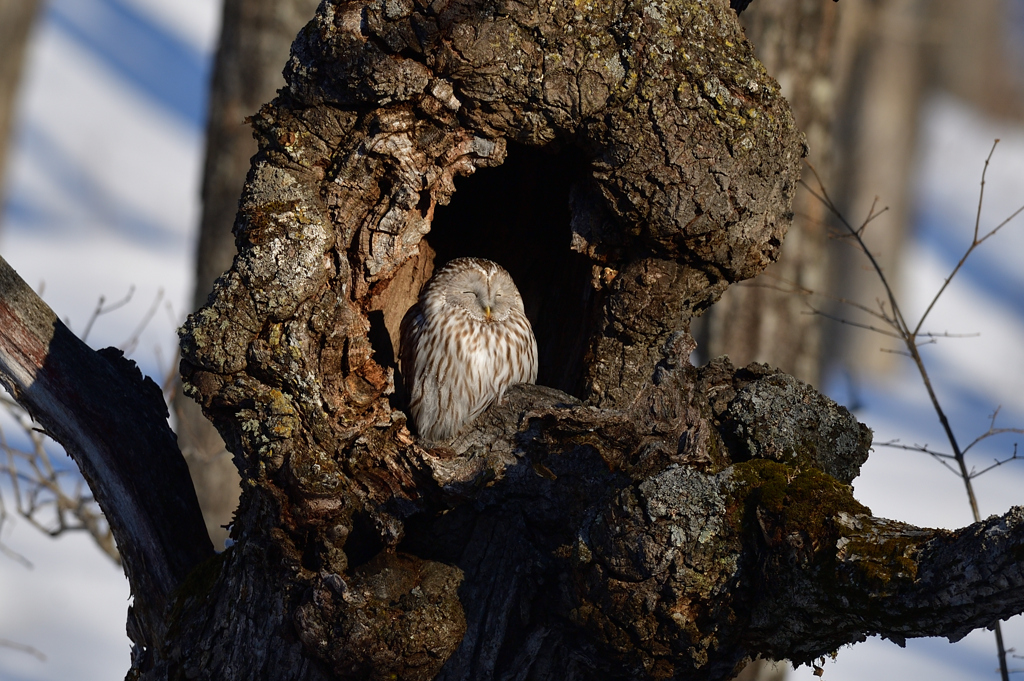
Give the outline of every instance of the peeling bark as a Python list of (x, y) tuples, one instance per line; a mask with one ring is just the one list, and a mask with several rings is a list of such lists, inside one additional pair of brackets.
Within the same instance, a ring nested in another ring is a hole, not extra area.
[[(573, 5), (324, 1), (293, 47), (285, 90), (254, 119), (260, 141), (235, 224), (239, 255), (204, 307), (182, 329), (182, 371), (186, 388), (216, 425), (240, 467), (243, 491), (228, 550), (199, 564), (176, 588), (163, 627), (131, 632), (138, 645), (161, 635), (156, 654), (135, 657), (130, 678), (303, 679), (723, 679), (755, 653), (804, 662), (871, 634), (953, 636), (1022, 610), (1022, 511), (954, 532), (924, 530), (871, 516), (849, 488), (869, 450), (870, 432), (841, 407), (785, 374), (757, 364), (738, 370), (723, 360), (699, 370), (690, 365), (689, 320), (733, 282), (756, 275), (779, 253), (803, 145), (776, 85), (756, 60), (725, 1)], [(394, 362), (394, 322), (434, 263), (464, 250), (495, 257), (516, 277), (538, 336), (546, 385), (514, 387), (453, 442), (426, 450), (407, 430)], [(966, 566), (956, 583), (943, 577), (957, 559)]]

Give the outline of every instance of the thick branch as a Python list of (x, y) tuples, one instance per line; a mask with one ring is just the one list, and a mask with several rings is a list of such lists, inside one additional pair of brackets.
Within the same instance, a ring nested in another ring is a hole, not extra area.
[[(852, 449), (813, 447), (821, 463), (795, 452), (782, 464), (777, 453), (808, 436), (797, 421), (748, 441), (747, 461), (730, 465), (702, 456), (716, 436), (691, 432), (678, 452), (666, 445), (679, 437), (650, 438), (638, 421), (659, 398), (652, 389), (647, 404), (630, 413), (594, 409), (543, 387), (516, 387), (505, 404), (486, 413), (474, 429), (454, 443), (458, 456), (436, 464), (435, 474), (455, 497), (490, 479), (491, 486), (474, 494), (476, 503), (438, 517), (404, 545), (408, 551), (457, 565), (465, 572), (466, 640), (440, 677), (452, 681), (548, 665), (581, 646), (577, 626), (591, 635), (590, 663), (602, 669), (603, 678), (631, 678), (639, 667), (656, 676), (701, 679), (727, 678), (745, 657), (760, 654), (804, 663), (877, 633), (901, 643), (907, 637), (942, 636), (954, 639), (1024, 610), (1024, 507), (954, 532), (924, 529), (874, 517), (852, 497), (850, 488), (820, 470), (848, 458), (840, 470), (859, 465), (870, 442), (858, 439), (859, 426), (840, 406), (821, 404), (816, 411), (845, 413)], [(753, 366), (737, 372), (737, 385), (755, 373), (769, 374), (745, 385), (733, 404), (745, 410), (745, 390), (753, 389), (769, 412), (789, 393), (772, 386), (773, 379), (790, 377)], [(514, 662), (496, 655), (502, 649), (520, 650)], [(513, 644), (523, 636), (537, 636), (536, 645)], [(804, 426), (815, 432), (821, 425), (804, 421)]]
[[(883, 519), (842, 513), (834, 519), (839, 538), (823, 549), (812, 565), (774, 576), (780, 582), (759, 605), (752, 624), (755, 648), (767, 654), (781, 654), (797, 662), (808, 661), (871, 635), (880, 635), (902, 645), (907, 637), (942, 636), (955, 642), (974, 629), (993, 626), (996, 622), (1024, 611), (1024, 507), (1014, 507), (1007, 513), (955, 531), (923, 529)], [(776, 557), (796, 555), (791, 541), (778, 544)]]
[(112, 530), (135, 598), (133, 610), (150, 638), (162, 629), (161, 620), (172, 593), (192, 568), (212, 553), (185, 464), (166, 420), (168, 412), (159, 388), (116, 348), (93, 351), (74, 335), (1, 257), (0, 260), (0, 381), (51, 437), (61, 443), (79, 466)]

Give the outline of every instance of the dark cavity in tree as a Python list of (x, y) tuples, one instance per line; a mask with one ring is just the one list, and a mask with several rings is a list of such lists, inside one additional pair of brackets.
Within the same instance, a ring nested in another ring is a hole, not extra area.
[(457, 190), (448, 206), (438, 207), (427, 240), (436, 253), (435, 269), (456, 257), (483, 257), (499, 263), (509, 271), (522, 295), (526, 312), (539, 343), (539, 383), (579, 396), (582, 360), (593, 327), (596, 291), (592, 285), (592, 263), (584, 256), (571, 250), (571, 222), (570, 195), (574, 187), (589, 174), (589, 163), (579, 150), (553, 145), (538, 147), (509, 143), (505, 162), (499, 167), (481, 169), (472, 176), (456, 179)]

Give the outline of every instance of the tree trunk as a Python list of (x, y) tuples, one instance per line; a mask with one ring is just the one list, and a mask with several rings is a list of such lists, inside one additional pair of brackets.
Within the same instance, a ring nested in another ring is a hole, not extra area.
[[(319, 0), (225, 0), (218, 48), (212, 78), (206, 140), (206, 158), (202, 194), (202, 212), (197, 249), (193, 311), (205, 304), (215, 279), (230, 268), (235, 252), (232, 230), (239, 197), (251, 159), (257, 150), (251, 128), (244, 120), (273, 97), (284, 82), (282, 71), (294, 36), (313, 15)], [(238, 472), (218, 433), (193, 400), (185, 399), (179, 388), (174, 401), (179, 445), (188, 464), (208, 531), (215, 546), (222, 546), (227, 536), (226, 528), (236, 507), (240, 490)]]
[[(207, 551), (180, 555), (190, 572), (178, 581), (162, 620), (136, 619), (132, 679), (722, 679), (755, 653), (804, 663), (863, 637), (959, 636), (1024, 609), (1024, 508), (955, 532), (921, 529), (870, 516), (849, 488), (867, 456), (871, 433), (843, 409), (791, 377), (757, 364), (738, 370), (723, 359), (698, 370), (690, 365), (689, 320), (732, 283), (755, 276), (779, 253), (803, 146), (778, 87), (755, 58), (725, 1), (574, 4), (359, 2), (325, 0), (293, 46), (285, 89), (253, 119), (259, 142), (234, 228), (240, 253), (208, 302), (182, 329), (182, 369), (187, 391), (213, 419), (241, 468), (242, 494), (229, 549), (210, 559)], [(468, 248), (496, 256), (516, 276), (539, 337), (543, 386), (515, 386), (454, 441), (427, 450), (410, 433), (395, 390), (394, 325), (432, 265), (428, 237), (439, 259)], [(146, 593), (138, 555), (124, 553), (137, 605)], [(155, 511), (153, 518), (195, 531), (200, 519)], [(111, 511), (121, 545), (135, 531)], [(19, 335), (0, 338), (16, 365)]]
[[(844, 215), (855, 226), (861, 225), (871, 210), (886, 211), (866, 228), (862, 237), (899, 296), (898, 266), (912, 218), (913, 198), (911, 179), (920, 110), (926, 84), (921, 45), (925, 34), (926, 14), (933, 4), (922, 0), (875, 0), (849, 4), (845, 9), (839, 47), (850, 67), (841, 83), (837, 144), (837, 167), (831, 191)], [(863, 254), (846, 240), (837, 240), (832, 250), (835, 280), (831, 288), (839, 298), (876, 308), (877, 302), (888, 299), (879, 278), (867, 265)], [(885, 340), (854, 326), (832, 327), (839, 342), (835, 344), (835, 359), (841, 359), (851, 372), (881, 374), (892, 370), (893, 353), (879, 352)], [(875, 319), (850, 305), (835, 304), (831, 311), (835, 316), (857, 324), (873, 325)]]
[[(1008, 3), (1001, 0), (980, 0), (969, 4), (952, 0), (874, 0), (843, 4), (837, 44), (837, 62), (844, 65), (835, 78), (838, 112), (835, 141), (835, 167), (829, 188), (847, 219), (859, 226), (877, 200), (876, 210), (888, 209), (864, 231), (865, 240), (893, 286), (900, 288), (899, 264), (914, 218), (913, 166), (920, 153), (920, 124), (929, 93), (946, 91), (989, 114), (1019, 117), (1024, 110), (1017, 60), (1007, 44)], [(901, 349), (880, 336), (851, 326), (833, 326), (828, 330), (837, 340), (827, 361), (842, 361), (850, 373), (885, 375), (891, 372), (895, 355), (879, 348)], [(835, 276), (828, 288), (838, 297), (873, 307), (888, 297), (860, 251), (840, 239), (831, 250)], [(842, 319), (862, 323), (875, 321), (850, 305), (835, 305), (831, 312)], [(978, 150), (979, 162), (985, 150)]]
[(924, 58), (929, 86), (946, 91), (991, 116), (1020, 120), (1024, 114), (1024, 81), (1020, 72), (1021, 46), (1014, 44), (1010, 26), (1020, 19), (1020, 10), (1014, 8), (1017, 0), (980, 0), (967, 4), (953, 0), (940, 0), (928, 5), (925, 22)]
[(15, 108), (29, 34), (39, 7), (39, 0), (0, 0), (0, 207), (4, 206), (5, 175), (6, 163), (13, 125)]
[(0, 257), (0, 383), (75, 460), (111, 528), (134, 598), (129, 610), (128, 631), (136, 646), (132, 656), (138, 660), (154, 654), (162, 647), (167, 631), (166, 615), (177, 595), (174, 591), (198, 564), (212, 555), (212, 547), (202, 527), (199, 509), (184, 463), (167, 422), (168, 411), (161, 390), (115, 347), (94, 351), (72, 333), (18, 275)]

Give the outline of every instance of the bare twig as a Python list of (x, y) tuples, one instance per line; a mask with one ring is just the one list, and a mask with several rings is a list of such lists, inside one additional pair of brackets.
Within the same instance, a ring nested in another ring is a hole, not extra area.
[[(920, 346), (937, 342), (937, 338), (964, 337), (956, 334), (922, 332), (923, 325), (939, 300), (975, 249), (1024, 211), (1024, 206), (1018, 209), (988, 232), (981, 236), (981, 220), (987, 171), (998, 142), (997, 138), (986, 158), (981, 176), (978, 204), (971, 243), (931, 300), (923, 313), (913, 326), (908, 323), (895, 297), (894, 289), (890, 285), (880, 265), (863, 240), (864, 231), (869, 223), (878, 216), (876, 198), (866, 219), (856, 229), (847, 221), (829, 196), (813, 164), (807, 163), (818, 185), (817, 193), (805, 183), (800, 181), (837, 219), (845, 229), (845, 238), (853, 240), (869, 261), (885, 290), (891, 312), (886, 312), (884, 304), (879, 302), (879, 312), (875, 312), (862, 305), (854, 305), (881, 320), (892, 328), (893, 332), (868, 325), (837, 319), (842, 323), (867, 329), (902, 341), (905, 350), (882, 350), (910, 357), (916, 366), (952, 450), (952, 454), (941, 453), (918, 445), (911, 446), (889, 443), (883, 445), (927, 453), (959, 476), (963, 482), (975, 523), (981, 520), (976, 496), (972, 482), (974, 478), (1018, 458), (1016, 444), (1012, 456), (995, 462), (982, 470), (968, 470), (965, 455), (974, 445), (992, 436), (1005, 433), (1024, 433), (1022, 429), (994, 427), (998, 408), (993, 415), (989, 429), (964, 448), (960, 447), (944, 410), (939, 401), (920, 353)], [(1009, 674), (1000, 624), (994, 626), (1002, 681), (1008, 681)], [(835, 318), (819, 312), (823, 317)], [(955, 469), (950, 462), (955, 462)]]
[(901, 337), (898, 333), (889, 331), (867, 324), (856, 322), (814, 309), (813, 312), (818, 315), (844, 325), (860, 328), (893, 338), (900, 339)]
[[(1024, 434), (1024, 429), (1020, 428), (997, 428), (995, 424), (1001, 407), (997, 407), (994, 411), (990, 418), (990, 425), (988, 430), (977, 437), (962, 450), (965, 454), (977, 444), (993, 436), (1010, 433), (1019, 434)], [(1016, 455), (1016, 443), (1015, 446), (1015, 453)]]
[[(50, 536), (57, 536), (68, 531), (86, 531), (103, 551), (115, 561), (119, 562), (119, 556), (110, 531), (94, 499), (88, 494), (76, 470), (72, 467), (60, 468), (55, 465), (46, 449), (46, 437), (22, 409), (6, 397), (0, 401), (21, 429), (29, 444), (28, 448), (17, 447), (9, 443), (4, 432), (0, 428), (0, 451), (5, 455), (0, 470), (9, 480), (16, 512), (35, 528)], [(5, 519), (6, 509), (0, 517), (0, 524)]]
[(873, 443), (877, 446), (887, 447), (909, 451), (914, 451), (928, 454), (932, 456), (944, 459), (955, 459), (954, 455), (933, 450), (927, 445), (909, 445), (900, 443), (898, 439), (886, 442), (878, 443)]
[(139, 338), (154, 316), (159, 307), (164, 295), (164, 290), (160, 287), (153, 302), (137, 326), (126, 341), (119, 346), (127, 357), (134, 351), (138, 344)]
[[(174, 590), (197, 565), (214, 554), (188, 472), (167, 421), (166, 403), (150, 388), (136, 366), (118, 350), (93, 351), (66, 327), (0, 256), (0, 285), (5, 303), (0, 306), (0, 377), (5, 388), (64, 448), (74, 460), (92, 490), (71, 485), (71, 504), (64, 504), (59, 492), (67, 489), (61, 471), (45, 469), (46, 450), (35, 439), (38, 429), (32, 426), (26, 435), (34, 446), (24, 447), (37, 456), (13, 474), (22, 481), (31, 475), (35, 485), (22, 491), (25, 503), (47, 509), (52, 526), (64, 529), (73, 522), (95, 535), (111, 529), (127, 576), (133, 585), (133, 624), (142, 635), (163, 638), (167, 628), (165, 613), (174, 596)], [(87, 513), (91, 501), (99, 500), (104, 517)], [(172, 516), (175, 522), (161, 521)]]
[(0, 647), (3, 647), (28, 653), (42, 662), (46, 661), (46, 655), (32, 646), (20, 643), (3, 638), (0, 638)]
[(918, 337), (931, 338), (929, 339), (948, 338), (975, 338), (980, 337), (981, 334), (977, 332), (969, 333), (963, 333), (959, 334), (947, 332), (928, 332), (919, 334)]
[(100, 296), (98, 300), (97, 305), (87, 322), (85, 327), (80, 337), (86, 343), (89, 334), (96, 320), (101, 316), (117, 310), (130, 302), (135, 292), (135, 286), (131, 285), (128, 292), (124, 298), (108, 306), (105, 305), (105, 296)]
[[(161, 373), (163, 377), (162, 389), (166, 403), (168, 403), (169, 407), (173, 406), (174, 400), (179, 393), (177, 387), (181, 379), (178, 372), (178, 367), (180, 356), (180, 349), (176, 349), (171, 362), (165, 367), (161, 367)], [(162, 365), (161, 353), (158, 346), (155, 350), (157, 357), (158, 366)]]
[[(0, 407), (7, 411), (22, 432), (17, 439), (27, 444), (16, 446), (10, 443), (0, 427), (0, 474), (8, 479), (13, 512), (20, 516), (36, 529), (52, 537), (71, 531), (84, 531), (90, 535), (102, 551), (119, 563), (120, 557), (111, 532), (94, 498), (90, 495), (77, 470), (70, 462), (64, 467), (55, 465), (47, 449), (47, 435), (14, 400), (0, 392)], [(140, 337), (164, 302), (164, 290), (160, 289), (144, 315), (122, 346), (126, 355), (137, 348)], [(100, 297), (83, 330), (82, 337), (86, 338), (99, 318), (126, 305), (133, 299), (136, 289), (133, 284), (122, 299), (108, 305), (104, 296)], [(169, 402), (177, 372), (177, 353), (169, 366), (161, 366), (165, 397)], [(29, 567), (30, 562), (0, 542), (0, 551)], [(9, 518), (8, 510), (0, 493), (0, 529)], [(173, 308), (168, 301), (164, 306), (173, 315)]]
[(918, 452), (928, 454), (955, 475), (960, 476), (960, 472), (949, 463), (949, 459), (955, 461), (955, 456), (950, 454), (933, 450), (926, 445), (907, 445), (899, 443), (898, 440), (876, 444), (879, 446)]
[(972, 477), (977, 477), (993, 469), (1015, 460), (1019, 459), (1017, 445), (1015, 442), (1012, 455), (1003, 459), (997, 459), (990, 465), (980, 471), (974, 472), (972, 468)]
[(1011, 221), (1024, 210), (1024, 206), (1020, 207), (986, 234), (979, 238), (979, 234), (987, 170), (994, 151), (1000, 140), (996, 139), (985, 161), (982, 173), (981, 184), (972, 241), (963, 255), (932, 299), (927, 308), (920, 318), (917, 325), (911, 335), (916, 335), (938, 301), (954, 277), (958, 273), (974, 250)]

